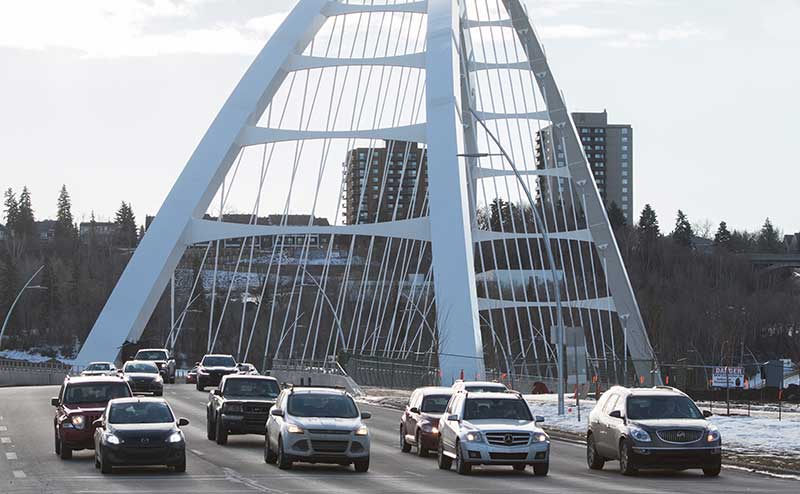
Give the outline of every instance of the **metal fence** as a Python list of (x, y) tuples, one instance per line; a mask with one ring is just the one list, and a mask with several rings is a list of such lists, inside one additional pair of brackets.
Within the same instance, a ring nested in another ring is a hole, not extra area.
[(411, 360), (399, 360), (382, 357), (350, 354), (341, 354), (338, 360), (345, 372), (361, 386), (373, 386), (400, 389), (412, 389), (422, 386), (439, 385), (439, 373), (438, 368), (427, 365), (423, 363)]

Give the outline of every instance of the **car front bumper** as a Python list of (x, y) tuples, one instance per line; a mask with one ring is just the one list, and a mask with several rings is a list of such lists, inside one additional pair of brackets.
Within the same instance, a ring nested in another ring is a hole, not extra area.
[(542, 442), (537, 442), (521, 446), (502, 446), (490, 444), (483, 442), (467, 442), (461, 443), (462, 453), (462, 458), (466, 461), (472, 464), (489, 465), (504, 465), (546, 463), (549, 461), (550, 440)]
[(130, 385), (132, 393), (152, 393), (156, 394), (163, 393), (163, 383), (155, 380), (149, 381), (142, 380), (138, 381), (133, 380), (129, 380), (128, 383)]
[(300, 434), (285, 433), (284, 440), (284, 452), (294, 460), (298, 461), (316, 463), (335, 463), (346, 464), (358, 460), (368, 458), (370, 454), (370, 441), (369, 436), (356, 436), (352, 434), (312, 434), (308, 433)]
[(686, 448), (649, 447), (642, 445), (635, 445), (629, 457), (631, 464), (637, 468), (672, 469), (709, 468), (719, 466), (721, 462), (721, 446)]
[(175, 466), (185, 462), (185, 443), (177, 443), (173, 444), (163, 443), (158, 445), (149, 447), (136, 447), (123, 444), (119, 445), (112, 445), (108, 444), (103, 446), (102, 450), (106, 460), (115, 466), (128, 466), (161, 465)]
[(61, 444), (73, 450), (90, 449), (94, 449), (94, 427), (87, 427), (84, 429), (66, 429), (62, 427), (60, 431)]
[(240, 415), (222, 414), (223, 426), (232, 434), (259, 434), (264, 435), (267, 418), (267, 414), (249, 414), (245, 413)]

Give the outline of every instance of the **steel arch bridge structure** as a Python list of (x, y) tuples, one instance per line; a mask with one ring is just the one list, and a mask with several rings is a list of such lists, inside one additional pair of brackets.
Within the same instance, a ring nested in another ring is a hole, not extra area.
[[(627, 354), (638, 365), (654, 357), (634, 294), (582, 145), (528, 14), (520, 0), (300, 0), (256, 57), (200, 141), (127, 266), (80, 351), (77, 363), (114, 358), (124, 341), (137, 342), (188, 248), (214, 268), (188, 278), (185, 308), (169, 330), (168, 344), (177, 341), (187, 310), (210, 289), (207, 350), (216, 349), (224, 317), (237, 314), (239, 356), (251, 357), (259, 346), (264, 356), (309, 359), (346, 351), (402, 357), (435, 352), (443, 383), (460, 376), (483, 376), (485, 356), (503, 354), (507, 367), (518, 369), (554, 362), (555, 352), (548, 336), (559, 306), (566, 325), (584, 328), (589, 357), (615, 363)], [(246, 205), (247, 222), (229, 222), (225, 213), (232, 202)], [(231, 301), (238, 293), (255, 301), (255, 312)], [(283, 211), (268, 222), (258, 220), (268, 207)], [(521, 181), (536, 193), (533, 205), (522, 194)], [(554, 265), (547, 265), (545, 233), (554, 256)], [(343, 203), (355, 221), (339, 222)], [(240, 239), (227, 257), (225, 239)], [(302, 225), (287, 220), (296, 212), (304, 213)], [(333, 224), (316, 220), (333, 214)], [(563, 302), (557, 305), (554, 291), (558, 289)], [(256, 239), (271, 239), (265, 249)]]

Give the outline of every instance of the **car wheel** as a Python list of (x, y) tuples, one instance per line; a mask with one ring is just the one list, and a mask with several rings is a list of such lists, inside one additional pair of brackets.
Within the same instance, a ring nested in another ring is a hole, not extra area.
[(464, 460), (461, 447), (459, 443), (456, 443), (456, 457), (455, 464), (457, 473), (461, 475), (469, 475), (471, 472), (472, 465)]
[(99, 460), (98, 452), (96, 451), (94, 456), (95, 458), (95, 467), (96, 469), (100, 469), (101, 465), (100, 458)]
[(452, 465), (452, 458), (444, 454), (443, 443), (440, 439), (439, 446), (437, 452), (437, 460), (438, 468), (444, 470), (449, 470)]
[(154, 393), (154, 396), (161, 397), (163, 396), (163, 389), (160, 391), (158, 391)]
[(597, 452), (595, 440), (593, 434), (590, 434), (587, 439), (587, 448), (586, 453), (587, 463), (589, 468), (595, 470), (600, 470), (604, 467), (605, 459)]
[(369, 457), (365, 458), (367, 459), (362, 459), (354, 461), (354, 468), (356, 472), (360, 473), (364, 473), (368, 471), (370, 463)]
[(212, 441), (216, 439), (216, 427), (211, 417), (211, 414), (207, 412), (207, 439)]
[(264, 450), (264, 459), (265, 463), (272, 464), (276, 463), (277, 459), (277, 454), (273, 451), (271, 449), (268, 433), (265, 437)]
[(284, 470), (288, 470), (292, 468), (292, 462), (288, 455), (284, 451), (282, 440), (279, 436), (278, 445), (277, 462), (278, 468)]
[(623, 475), (630, 476), (636, 475), (638, 472), (636, 468), (632, 465), (631, 456), (631, 448), (629, 442), (625, 440), (621, 442), (620, 447), (619, 458), (620, 466), (620, 470)]
[(54, 447), (55, 453), (56, 455), (60, 455), (61, 446), (60, 441), (58, 437), (58, 435), (56, 431), (54, 431)]
[(406, 441), (405, 434), (405, 430), (403, 426), (401, 426), (399, 430), (399, 436), (401, 451), (405, 453), (410, 452), (411, 448), (411, 444), (410, 444)]
[(72, 458), (73, 454), (73, 450), (69, 447), (63, 444), (63, 442), (60, 442), (60, 455), (59, 455), (62, 460), (68, 460)]
[(181, 462), (173, 467), (175, 472), (178, 473), (184, 473), (186, 470), (186, 461), (185, 452)]
[(716, 465), (709, 467), (703, 468), (702, 470), (704, 475), (710, 477), (716, 477), (720, 475), (721, 471), (721, 464), (716, 464)]
[(547, 476), (549, 472), (549, 461), (544, 463), (535, 463), (533, 466), (534, 476)]
[(196, 389), (199, 391), (204, 391), (205, 389), (205, 385), (203, 385), (199, 379), (198, 379), (196, 383)]
[(524, 471), (526, 467), (526, 465), (525, 464), (514, 464), (513, 467), (514, 471), (519, 471), (517, 472)]
[(428, 452), (427, 448), (424, 448), (422, 444), (422, 440), (420, 432), (418, 430), (415, 436), (416, 446), (417, 455), (420, 457), (426, 457), (428, 456)]
[(100, 459), (101, 467), (101, 473), (104, 474), (111, 474), (112, 472), (112, 466), (111, 464), (105, 456), (101, 454), (101, 461)]
[(174, 375), (169, 378), (169, 384), (175, 384), (176, 379), (175, 375)]
[(216, 443), (219, 445), (226, 445), (228, 438), (228, 431), (224, 426), (223, 421), (220, 416), (215, 420), (216, 426)]

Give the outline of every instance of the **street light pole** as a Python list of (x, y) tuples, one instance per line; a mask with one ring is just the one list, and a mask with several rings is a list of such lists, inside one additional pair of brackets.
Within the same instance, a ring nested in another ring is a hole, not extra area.
[[(565, 411), (564, 396), (564, 380), (565, 374), (564, 363), (564, 326), (561, 295), (561, 286), (550, 242), (549, 232), (537, 209), (532, 195), (526, 183), (520, 174), (516, 166), (500, 142), (472, 108), (468, 109), (475, 120), (481, 125), (488, 135), (497, 146), (508, 163), (527, 197), (531, 205), (531, 209), (538, 228), (542, 235), (548, 260), (553, 278), (557, 316), (557, 340), (558, 382), (557, 386), (558, 400), (558, 415), (564, 415)], [(489, 156), (485, 154), (478, 157)]]
[(15, 298), (11, 305), (5, 318), (3, 324), (1, 329), (0, 327), (0, 346), (2, 346), (2, 339), (8, 323), (14, 308), (23, 293), (29, 286), (38, 274), (43, 270), (45, 266), (43, 264), (29, 279), (18, 293)]

